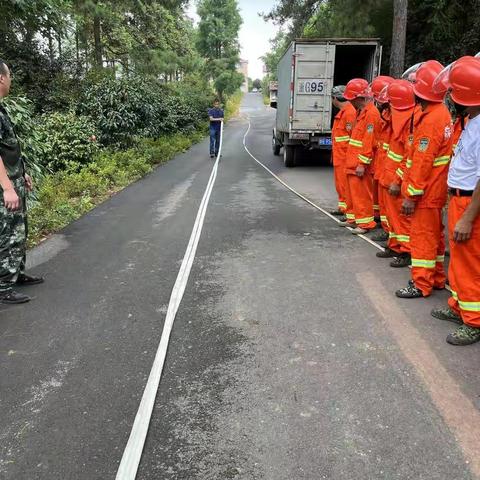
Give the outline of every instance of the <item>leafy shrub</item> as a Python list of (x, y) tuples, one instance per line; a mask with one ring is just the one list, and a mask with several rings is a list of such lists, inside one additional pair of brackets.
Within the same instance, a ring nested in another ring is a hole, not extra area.
[(25, 97), (20, 96), (18, 97), (7, 97), (2, 102), (13, 122), (21, 145), (22, 151), (29, 174), (33, 177), (35, 183), (40, 182), (46, 173), (45, 167), (42, 163), (42, 159), (44, 155), (45, 147), (40, 136), (37, 124), (34, 120), (34, 107), (32, 102)]
[(205, 120), (207, 108), (211, 101), (212, 94), (210, 88), (194, 83), (180, 82), (175, 85), (165, 85), (153, 80), (146, 80), (142, 78), (125, 78), (117, 79), (110, 76), (97, 80), (86, 87), (77, 108), (80, 113), (89, 116), (95, 120), (99, 133), (99, 140), (105, 145), (111, 145), (132, 146), (135, 137), (148, 137), (157, 138), (163, 135), (178, 132), (191, 133)]
[(57, 171), (65, 169), (75, 170), (80, 166), (89, 163), (98, 150), (99, 146), (96, 140), (96, 129), (92, 121), (88, 118), (84, 116), (77, 116), (72, 112), (66, 113), (55, 113), (42, 115), (39, 119), (37, 131), (38, 131), (38, 139), (43, 145), (41, 159), (41, 163), (52, 171)]

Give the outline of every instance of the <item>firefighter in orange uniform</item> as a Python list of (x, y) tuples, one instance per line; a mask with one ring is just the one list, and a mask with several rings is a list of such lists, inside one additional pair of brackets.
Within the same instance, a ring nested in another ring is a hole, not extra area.
[[(338, 196), (338, 210), (331, 212), (334, 215), (345, 215), (347, 212), (347, 181), (345, 167), (346, 155), (351, 132), (356, 119), (357, 112), (351, 103), (344, 99), (345, 86), (337, 86), (332, 89), (332, 100), (333, 106), (339, 110), (334, 120), (332, 131), (332, 161), (334, 169), (335, 186)], [(350, 204), (350, 213), (354, 213)]]
[(385, 202), (390, 228), (390, 232), (387, 247), (384, 252), (377, 252), (377, 258), (394, 258), (390, 265), (397, 268), (409, 266), (410, 262), (410, 217), (401, 213), (403, 198), (401, 194), (401, 185), (407, 168), (413, 132), (415, 104), (415, 98), (412, 83), (406, 80), (396, 80), (387, 87), (387, 96), (390, 103), (392, 122), (392, 133), (386, 158), (384, 171), (380, 179), (380, 183), (385, 192)]
[(375, 241), (384, 241), (388, 240), (389, 232), (388, 220), (383, 196), (384, 192), (380, 187), (379, 179), (383, 171), (391, 133), (391, 114), (389, 104), (384, 94), (387, 87), (394, 79), (388, 76), (378, 76), (372, 82), (370, 86), (374, 100), (374, 102), (380, 113), (380, 119), (374, 154), (373, 167), (373, 204), (375, 217), (381, 221), (382, 230), (371, 239)]
[(457, 330), (447, 336), (447, 342), (454, 345), (468, 345), (480, 341), (480, 60), (472, 57), (464, 57), (453, 64), (449, 74), (450, 95), (460, 116), (467, 115), (469, 120), (460, 138), (452, 160), (448, 177), (448, 184), (450, 197), (448, 211), (449, 237), (451, 258), (449, 272), (450, 285), (452, 289), (452, 296), (449, 300), (449, 307), (445, 309), (436, 309), (431, 312), (434, 317), (460, 324)]
[[(371, 165), (373, 158), (375, 143), (375, 133), (378, 129), (380, 115), (372, 100), (370, 88), (368, 82), (363, 79), (352, 79), (347, 84), (344, 97), (351, 102), (357, 111), (356, 123), (352, 131), (347, 152), (346, 163), (347, 182), (348, 193), (352, 200), (356, 227), (351, 233), (358, 234), (363, 234), (376, 227), (373, 210)], [(349, 224), (348, 220), (341, 225)]]
[(415, 126), (411, 157), (411, 167), (405, 171), (401, 194), (405, 197), (402, 204), (402, 212), (407, 215), (411, 215), (410, 246), (411, 251), (412, 279), (406, 287), (395, 292), (399, 298), (416, 298), (429, 296), (433, 289), (443, 289), (446, 281), (444, 266), (445, 243), (443, 230), (442, 213), (447, 197), (447, 183), (448, 167), (452, 151), (452, 133), (453, 127), (450, 114), (443, 102), (443, 95), (435, 94), (432, 89), (434, 80), (444, 67), (439, 62), (431, 60), (422, 64), (416, 73), (415, 82), (413, 86), (416, 97), (421, 106), (421, 110), (415, 120)]

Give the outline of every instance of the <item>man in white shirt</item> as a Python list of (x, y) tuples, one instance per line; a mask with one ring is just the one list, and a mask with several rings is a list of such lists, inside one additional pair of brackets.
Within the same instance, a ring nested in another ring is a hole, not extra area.
[(447, 342), (453, 345), (468, 345), (480, 341), (480, 58), (464, 57), (453, 65), (449, 73), (450, 95), (459, 113), (470, 118), (461, 136), (450, 166), (448, 184), (450, 197), (449, 204), (449, 235), (451, 260), (449, 271), (449, 279), (452, 292), (448, 308), (432, 310), (432, 315), (436, 318), (447, 320), (460, 324), (457, 330), (447, 336)]

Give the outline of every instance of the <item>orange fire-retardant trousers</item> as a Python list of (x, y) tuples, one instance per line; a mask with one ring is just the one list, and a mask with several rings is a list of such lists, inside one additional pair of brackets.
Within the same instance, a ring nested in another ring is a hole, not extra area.
[(362, 177), (358, 177), (354, 174), (347, 174), (347, 177), (349, 189), (353, 206), (353, 213), (357, 226), (368, 230), (376, 228), (376, 223), (374, 220), (372, 193), (372, 177), (367, 171)]
[[(376, 184), (378, 198), (379, 214), (381, 221), (381, 225), (384, 231), (388, 233), (390, 232), (390, 229), (388, 217), (388, 212), (386, 206), (386, 200), (385, 196), (388, 195), (388, 191), (377, 181), (374, 181), (374, 189)], [(374, 211), (375, 209), (375, 203), (374, 205)], [(377, 215), (377, 212), (374, 213)]]
[(464, 323), (470, 326), (480, 328), (480, 217), (477, 217), (473, 225), (471, 237), (468, 241), (458, 243), (453, 241), (453, 232), (456, 224), (463, 214), (471, 201), (471, 197), (460, 197), (452, 196), (449, 203), (448, 217), (450, 253), (449, 280), (452, 291), (452, 296), (449, 300), (449, 305), (457, 314), (461, 315)]
[(378, 186), (379, 188), (379, 181), (374, 178), (373, 177), (372, 184), (372, 198), (373, 204), (374, 214), (376, 217), (380, 216), (380, 204), (379, 191)]
[(403, 200), (403, 195), (393, 196), (388, 193), (388, 189), (384, 188), (384, 198), (390, 231), (389, 234), (388, 247), (398, 253), (410, 253), (410, 239), (411, 217), (402, 214), (401, 211)]
[(353, 208), (353, 204), (352, 195), (350, 190), (350, 186), (348, 180), (349, 175), (346, 175), (345, 192), (346, 196), (346, 208), (345, 215), (349, 223), (354, 224), (355, 222), (355, 217)]
[(411, 223), (410, 242), (412, 262), (412, 278), (417, 288), (421, 290), (424, 296), (429, 296), (434, 288), (444, 288), (446, 280), (446, 276), (444, 268), (445, 242), (441, 208), (416, 208), (414, 213), (411, 218)]
[(338, 208), (340, 212), (346, 213), (347, 207), (347, 192), (346, 194), (347, 187), (347, 183), (345, 167), (342, 165), (335, 165), (334, 168), (334, 174), (335, 186), (338, 196)]

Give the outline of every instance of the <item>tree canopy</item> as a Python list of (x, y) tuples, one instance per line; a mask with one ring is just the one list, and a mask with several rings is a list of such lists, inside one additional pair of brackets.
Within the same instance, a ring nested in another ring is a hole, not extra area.
[[(303, 36), (312, 37), (345, 36), (350, 37), (363, 36), (380, 37), (384, 46), (384, 56), (388, 57), (392, 41), (393, 1), (389, 0), (280, 0), (270, 12), (265, 13), (264, 17), (287, 27), (287, 39)], [(448, 63), (463, 55), (474, 54), (480, 50), (480, 0), (409, 0), (407, 32), (406, 61), (407, 65), (434, 58), (444, 63)], [(273, 44), (273, 50), (271, 55), (275, 56), (275, 49), (278, 45), (278, 41)], [(388, 68), (388, 62), (384, 62), (384, 68)]]

